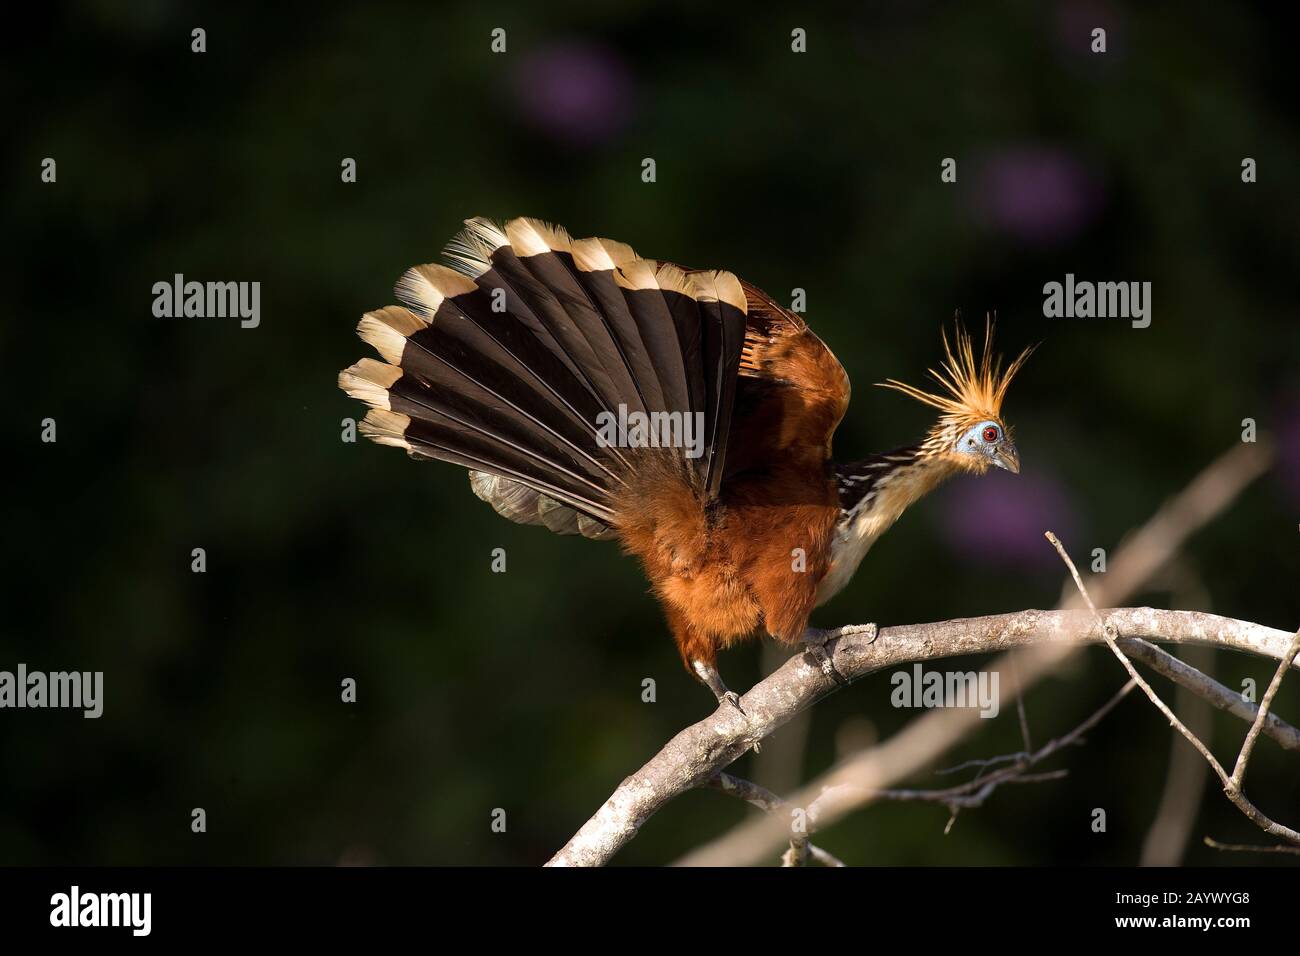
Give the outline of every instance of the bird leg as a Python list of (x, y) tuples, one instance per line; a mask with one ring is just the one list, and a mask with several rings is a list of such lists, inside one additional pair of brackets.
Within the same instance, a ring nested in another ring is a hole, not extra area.
[(878, 630), (874, 623), (864, 625), (851, 625), (830, 629), (822, 629), (809, 626), (806, 630), (802, 639), (804, 650), (820, 668), (824, 674), (842, 686), (848, 685), (848, 681), (835, 667), (826, 646), (830, 640), (860, 634), (871, 634), (870, 641), (874, 641)]
[[(720, 707), (727, 706), (732, 706), (748, 721), (748, 716), (740, 705), (740, 696), (727, 688), (715, 666), (700, 659), (695, 659), (692, 663), (692, 667), (698, 677), (713, 693)], [(756, 739), (750, 746), (756, 755), (761, 752), (761, 743)]]
[(745, 711), (741, 708), (739, 695), (728, 689), (722, 679), (716, 666), (699, 659), (692, 661), (692, 667), (699, 680), (706, 685), (716, 698), (719, 706), (728, 705), (734, 706), (743, 716)]

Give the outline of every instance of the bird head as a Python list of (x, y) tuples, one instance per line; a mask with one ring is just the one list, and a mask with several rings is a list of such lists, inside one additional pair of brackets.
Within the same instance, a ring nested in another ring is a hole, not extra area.
[(1005, 425), (999, 419), (989, 418), (972, 425), (959, 437), (951, 450), (955, 463), (966, 470), (976, 473), (983, 473), (992, 465), (1014, 473), (1019, 473), (1020, 467), (1018, 450)]
[(987, 322), (981, 358), (975, 358), (971, 337), (959, 323), (954, 334), (954, 344), (950, 344), (947, 334), (943, 333), (945, 359), (938, 370), (930, 369), (929, 374), (942, 387), (942, 394), (931, 393), (892, 379), (879, 385), (898, 391), (939, 410), (943, 414), (930, 430), (922, 447), (922, 456), (944, 461), (961, 470), (983, 475), (992, 466), (1019, 473), (1020, 460), (1011, 429), (1007, 427), (1000, 413), (1009, 383), (1033, 351), (1027, 348), (1006, 369), (992, 350), (993, 323)]

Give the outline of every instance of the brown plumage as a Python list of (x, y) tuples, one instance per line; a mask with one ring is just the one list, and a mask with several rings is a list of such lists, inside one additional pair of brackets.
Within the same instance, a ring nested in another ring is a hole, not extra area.
[(946, 394), (931, 394), (891, 380), (886, 384), (943, 412), (922, 443), (848, 465), (831, 463), (831, 438), (849, 403), (850, 383), (840, 363), (800, 317), (727, 272), (696, 270), (639, 257), (629, 246), (606, 239), (572, 240), (563, 229), (525, 218), (501, 226), (473, 219), (445, 251), (449, 266), (423, 265), (407, 271), (395, 290), (406, 307), (391, 306), (365, 315), (358, 331), (387, 361), (365, 359), (340, 374), (340, 387), (371, 406), (361, 430), (377, 441), (406, 448), (413, 457), (443, 459), (469, 468), (473, 492), (511, 520), (598, 539), (615, 538), (640, 561), (668, 620), (685, 664), (720, 697), (730, 697), (715, 667), (718, 650), (765, 632), (790, 645), (806, 638), (812, 609), (842, 588), (871, 544), (912, 502), (957, 470), (981, 472), (991, 464), (1018, 471), (1018, 456), (1000, 416), (1007, 385), (1026, 357), (1022, 354), (1004, 373), (992, 356), (988, 335), (979, 361), (961, 329), (936, 379)]

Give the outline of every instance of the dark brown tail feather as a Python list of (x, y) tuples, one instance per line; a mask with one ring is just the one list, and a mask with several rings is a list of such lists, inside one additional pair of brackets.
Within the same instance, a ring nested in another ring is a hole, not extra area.
[(397, 285), (397, 295), (410, 308), (390, 307), (366, 314), (358, 328), (362, 338), (376, 347), (388, 364), (367, 359), (340, 373), (340, 388), (373, 406), (361, 429), (378, 442), (405, 447), (412, 456), (441, 459), (470, 468), (473, 491), (509, 520), (546, 526), (555, 531), (606, 539), (618, 523), (616, 505), (639, 454), (598, 442), (598, 414), (660, 411), (704, 414), (704, 455), (686, 460), (682, 449), (660, 450), (684, 458), (684, 478), (706, 498), (717, 495), (746, 326), (746, 297), (736, 277), (724, 272), (688, 272), (675, 265), (642, 259), (624, 244), (600, 239), (571, 240), (562, 228), (518, 218), (501, 227), (475, 219), (445, 250), (451, 266), (425, 265), (408, 270)]

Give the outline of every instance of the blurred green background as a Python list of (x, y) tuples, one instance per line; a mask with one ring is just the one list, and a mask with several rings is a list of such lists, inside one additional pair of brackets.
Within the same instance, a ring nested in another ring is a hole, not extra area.
[[(352, 333), (361, 312), (387, 304), (401, 270), (435, 258), (465, 216), (533, 215), (693, 266), (729, 268), (783, 300), (805, 288), (809, 319), (855, 380), (855, 398), (835, 441), (840, 458), (855, 458), (913, 441), (929, 423), (926, 408), (870, 386), (888, 376), (916, 382), (936, 359), (942, 321), (996, 310), (1004, 349), (1043, 342), (1009, 398), (1024, 474), (956, 482), (909, 512), (815, 623), (902, 623), (1055, 605), (1064, 576), (1041, 531), (1055, 528), (1081, 563), (1095, 546), (1108, 549), (1239, 437), (1248, 416), (1280, 443), (1281, 461), (1135, 602), (1208, 609), (1290, 630), (1300, 622), (1296, 583), (1300, 485), (1300, 331), (1295, 304), (1300, 208), (1290, 34), (1251, 6), (1159, 3), (864, 4), (831, 13), (559, 1), (448, 6), (202, 5), (91, 2), (43, 9), (4, 38), (6, 303), (2, 332), (9, 395), (0, 668), (104, 670), (106, 714), (0, 711), (0, 863), (539, 864), (560, 847), (619, 782), (713, 703), (683, 669), (637, 566), (614, 547), (507, 523), (471, 495), (463, 471), (340, 437), (341, 421), (362, 411), (335, 387), (336, 371), (370, 351)], [(1169, 770), (1170, 728), (1135, 694), (1080, 746), (1053, 760), (1067, 780), (1006, 788), (943, 835), (944, 809), (915, 803), (873, 806), (817, 838), (850, 864), (1137, 863)], [(812, 778), (844, 749), (894, 732), (917, 714), (890, 708), (887, 672), (841, 692), (732, 769), (781, 789)], [(617, 862), (666, 863), (755, 811), (712, 791), (690, 792), (651, 819)], [(1029, 722), (1038, 741), (1071, 729), (1123, 682), (1115, 659), (1097, 648), (1028, 695)], [(1082, 279), (1153, 283), (1153, 324), (1042, 317), (1042, 286), (1070, 272)], [(153, 318), (151, 285), (179, 272), (192, 279), (261, 281), (262, 322)], [(1285, 860), (1215, 854), (1199, 838), (1265, 842), (1208, 781), (1179, 798), (1200, 803), (1186, 862), (1269, 866)], [(1263, 810), (1296, 825), (1300, 762), (1264, 740), (1251, 767), (1250, 791)], [(947, 762), (1019, 749), (1015, 712), (1005, 711)], [(724, 655), (723, 674), (741, 690), (784, 657), (753, 645)], [(1272, 675), (1269, 663), (1220, 652), (1201, 662), (1231, 686)], [(1246, 727), (1222, 717), (1212, 739), (1226, 761)], [(1300, 720), (1300, 681), (1289, 682), (1277, 709)], [(1108, 53), (1087, 50), (1095, 26), (1108, 29)], [(958, 159), (958, 183), (940, 183), (942, 158)], [(206, 808), (208, 833), (190, 833), (192, 807)], [(1242, 157), (1258, 160), (1258, 183), (1241, 183)], [(340, 703), (342, 678), (357, 679), (358, 703)], [(42, 158), (57, 159), (57, 184), (39, 181)], [(807, 29), (808, 53), (790, 52), (792, 28)], [(57, 419), (57, 445), (38, 439), (44, 417)], [(1108, 832), (1091, 832), (1091, 808), (1107, 808)], [(193, 547), (207, 549), (208, 572), (190, 573)], [(190, 53), (192, 28), (207, 30), (207, 53)], [(489, 52), (494, 27), (507, 30), (507, 53)], [(358, 182), (339, 181), (343, 158), (356, 158)], [(642, 158), (657, 160), (657, 183), (640, 181)], [(924, 773), (914, 786), (949, 786), (955, 778)], [(495, 547), (507, 549), (508, 572), (490, 572)], [(507, 832), (491, 832), (492, 809), (507, 810)], [(658, 702), (641, 702), (644, 678), (657, 680)]]

